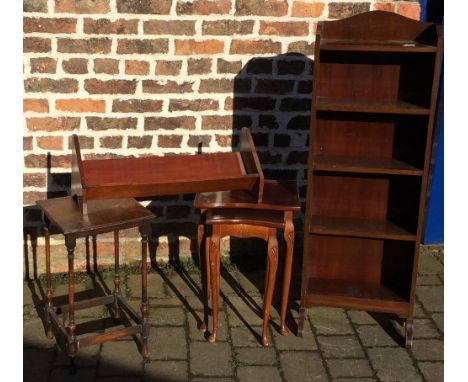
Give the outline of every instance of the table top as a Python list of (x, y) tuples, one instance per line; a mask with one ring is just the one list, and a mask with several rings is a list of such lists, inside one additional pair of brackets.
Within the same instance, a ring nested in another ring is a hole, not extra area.
[(297, 185), (295, 181), (284, 181), (268, 180), (264, 180), (263, 198), (262, 202), (258, 203), (256, 196), (247, 190), (237, 190), (200, 193), (195, 196), (194, 206), (201, 209), (222, 208), (244, 208), (262, 210), (285, 211), (299, 211), (301, 207), (297, 189)]
[(75, 198), (71, 197), (62, 197), (45, 200), (41, 200), (36, 202), (48, 219), (65, 235), (72, 234), (76, 236), (86, 236), (90, 234), (94, 234), (133, 227), (145, 222), (149, 221), (155, 218), (154, 214), (142, 206), (139, 202), (132, 198), (99, 200), (93, 200), (88, 202), (88, 215), (83, 215)]

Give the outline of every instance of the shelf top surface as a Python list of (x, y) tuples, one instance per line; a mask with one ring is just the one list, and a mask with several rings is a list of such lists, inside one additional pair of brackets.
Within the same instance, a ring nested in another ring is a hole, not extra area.
[(78, 202), (72, 197), (62, 197), (38, 201), (37, 203), (41, 209), (53, 224), (59, 228), (63, 234), (83, 234), (90, 231), (100, 229), (109, 229), (110, 232), (116, 225), (126, 224), (130, 227), (142, 222), (148, 221), (154, 219), (154, 215), (133, 198), (102, 200), (95, 200), (89, 201), (88, 213), (85, 217), (81, 212)]
[(158, 156), (101, 160), (83, 160), (84, 184), (88, 187), (131, 185), (141, 185), (161, 183), (170, 183), (240, 178), (247, 176), (239, 152), (229, 152), (227, 153), (220, 153), (193, 155)]
[(327, 50), (350, 51), (372, 51), (379, 52), (377, 51), (388, 52), (436, 52), (438, 47), (411, 40), (362, 40), (325, 38), (325, 39), (320, 40), (320, 50)]

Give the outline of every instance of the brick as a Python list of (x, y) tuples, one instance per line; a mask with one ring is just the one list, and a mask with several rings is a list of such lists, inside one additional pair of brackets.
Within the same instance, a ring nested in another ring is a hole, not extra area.
[(236, 0), (236, 15), (239, 16), (257, 15), (262, 16), (286, 16), (288, 9), (288, 4), (287, 0)]
[(37, 93), (37, 92), (42, 93), (48, 92), (57, 93), (74, 93), (78, 91), (78, 81), (74, 79), (70, 79), (66, 78), (57, 80), (48, 78), (29, 78), (24, 81), (24, 88), (26, 92)]
[(110, 53), (112, 41), (108, 38), (99, 38), (79, 39), (61, 38), (57, 38), (57, 51), (61, 53), (72, 53), (105, 54)]
[(52, 73), (52, 74), (56, 72), (57, 61), (55, 59), (47, 57), (41, 57), (39, 58), (31, 58), (30, 62), (31, 66), (31, 73)]
[(232, 111), (233, 109), (233, 98), (231, 97), (226, 97), (225, 99), (224, 106), (224, 110), (228, 111)]
[(108, 136), (104, 137), (99, 137), (100, 147), (114, 149), (121, 148), (122, 146), (123, 137), (121, 136)]
[(25, 37), (23, 40), (23, 52), (27, 53), (30, 52), (39, 53), (43, 53), (50, 52), (51, 50), (51, 40), (49, 39), (34, 37)]
[(199, 92), (202, 93), (229, 93), (233, 92), (234, 88), (234, 80), (230, 79), (209, 79), (200, 81)]
[(178, 15), (198, 15), (221, 14), (228, 14), (231, 8), (231, 0), (220, 0), (216, 1), (208, 0), (193, 0), (189, 1), (185, 0), (177, 0), (176, 11)]
[(323, 354), (325, 358), (364, 358), (364, 353), (357, 339), (353, 336), (331, 336), (317, 336), (317, 339), (320, 345)]
[(310, 126), (310, 116), (298, 116), (291, 118), (287, 125), (287, 129), (294, 130), (309, 130)]
[(397, 3), (398, 9), (398, 14), (402, 15), (409, 18), (416, 20), (420, 20), (420, 4), (416, 3), (401, 2)]
[(33, 150), (32, 141), (32, 137), (23, 137), (23, 151)]
[(23, 112), (28, 112), (30, 111), (40, 113), (48, 113), (49, 111), (48, 99), (23, 99)]
[(277, 22), (261, 21), (259, 33), (265, 35), (291, 36), (306, 36), (308, 33), (308, 22)]
[(84, 58), (70, 58), (72, 59), (64, 60), (62, 62), (62, 68), (64, 72), (71, 74), (87, 74), (88, 72), (88, 60)]
[(315, 2), (309, 3), (301, 1), (294, 1), (292, 7), (292, 11), (291, 15), (294, 17), (311, 17), (313, 18), (321, 16), (325, 7), (325, 4), (321, 2)]
[(187, 71), (189, 75), (198, 74), (206, 74), (211, 72), (212, 62), (212, 60), (208, 58), (203, 58), (201, 59), (189, 59), (187, 63)]
[(327, 363), (330, 373), (333, 378), (344, 377), (354, 378), (359, 377), (372, 377), (373, 373), (368, 360), (364, 360), (354, 359), (353, 360), (347, 359), (342, 360), (340, 359), (332, 359), (327, 361)]
[(175, 54), (183, 55), (202, 54), (209, 54), (224, 53), (224, 42), (219, 40), (204, 40), (200, 41), (192, 40), (175, 40)]
[(215, 130), (226, 129), (230, 130), (232, 125), (232, 116), (218, 116), (215, 115), (211, 116), (202, 116), (202, 129), (205, 130)]
[(128, 142), (127, 147), (130, 148), (136, 148), (140, 149), (151, 148), (153, 138), (154, 137), (150, 135), (147, 135), (143, 136), (129, 136), (128, 138)]
[(36, 143), (39, 148), (47, 150), (62, 150), (63, 148), (63, 137), (61, 136), (46, 136), (42, 137), (37, 137), (36, 139)]
[(211, 141), (212, 137), (211, 135), (189, 135), (189, 138), (187, 144), (188, 147), (197, 147), (201, 144), (204, 147), (208, 147)]
[(291, 138), (289, 135), (285, 134), (275, 134), (274, 137), (274, 141), (273, 146), (277, 148), (280, 147), (289, 147), (291, 142)]
[(444, 379), (444, 363), (442, 362), (419, 362), (418, 365), (421, 371), (424, 376), (426, 381), (431, 382), (443, 381)]
[(231, 147), (235, 146), (234, 140), (232, 136), (230, 135), (222, 135), (216, 134), (215, 137), (217, 144), (222, 147)]
[(253, 366), (242, 366), (237, 369), (237, 375), (240, 382), (254, 382), (258, 381), (258, 377), (261, 376), (261, 378), (267, 380), (271, 382), (279, 382), (283, 381), (283, 380), (277, 367), (269, 366), (260, 366), (257, 365)]
[(48, 0), (23, 0), (23, 12), (40, 12), (47, 13), (48, 9), (47, 4)]
[[(44, 154), (36, 155), (38, 154), (32, 154), (24, 157), (25, 161), (25, 166), (28, 168), (44, 168), (48, 166), (47, 161), (47, 156)], [(52, 167), (71, 168), (71, 155), (51, 155), (51, 161), (50, 165)]]
[(77, 130), (80, 125), (80, 118), (70, 117), (60, 117), (56, 118), (48, 117), (43, 118), (27, 118), (27, 129), (30, 131), (46, 131), (50, 132), (55, 131), (70, 131)]
[[(217, 342), (215, 346), (205, 341), (206, 342), (192, 342), (190, 345), (190, 372), (195, 375), (212, 376), (229, 376), (234, 374), (231, 349), (230, 344), (225, 342)], [(216, 367), (209, 367), (209, 365), (216, 365)]]
[(87, 92), (91, 94), (134, 94), (136, 89), (137, 84), (135, 80), (106, 80), (88, 79), (90, 80), (85, 80), (84, 87)]
[(55, 106), (56, 110), (72, 112), (77, 112), (81, 113), (88, 112), (102, 113), (105, 112), (105, 100), (80, 99), (59, 99), (55, 101)]
[(169, 80), (165, 81), (143, 80), (143, 92), (146, 93), (187, 93), (193, 91), (193, 82), (185, 82), (179, 83), (175, 81)]
[(313, 86), (313, 82), (311, 81), (299, 81), (297, 88), (297, 92), (300, 94), (311, 94)]
[(309, 56), (314, 54), (315, 44), (314, 42), (310, 43), (306, 41), (295, 41), (297, 42), (293, 42), (288, 45), (288, 53), (298, 53), (302, 54), (306, 56)]
[(55, 9), (54, 9), (56, 13), (69, 13), (88, 14), (92, 14), (107, 13), (110, 11), (109, 0), (95, 0), (91, 1), (87, 0), (55, 0)]
[(113, 59), (107, 59), (97, 58), (99, 59), (94, 59), (93, 65), (93, 69), (96, 74), (102, 73), (109, 74), (118, 74), (119, 72), (119, 60)]
[[(87, 137), (80, 134), (79, 140), (80, 142), (80, 148), (83, 149), (93, 149), (94, 147), (94, 137)], [(73, 144), (73, 140), (71, 139), (72, 137), (70, 136), (68, 140), (68, 149), (72, 149), (74, 145)]]
[(155, 381), (163, 379), (169, 381), (188, 381), (188, 366), (186, 361), (171, 361), (166, 360), (162, 361), (153, 361), (147, 365), (145, 365), (145, 375), (144, 379), (150, 381)]
[(247, 40), (233, 40), (230, 47), (230, 54), (267, 54), (265, 53), (280, 54), (281, 52), (281, 43), (270, 40), (257, 40), (253, 41)]
[(293, 90), (295, 81), (291, 80), (263, 79), (258, 79), (256, 85), (255, 89), (255, 93), (260, 94), (277, 94), (281, 95), (291, 93)]
[(172, 0), (117, 0), (117, 9), (119, 13), (142, 14), (169, 14), (172, 4)]
[(395, 3), (393, 2), (376, 2), (378, 3), (374, 3), (374, 10), (379, 10), (383, 11), (394, 12), (395, 10)]
[(239, 60), (235, 61), (230, 61), (219, 58), (217, 62), (217, 72), (220, 73), (237, 73), (241, 71), (242, 67), (242, 61)]
[(282, 111), (301, 111), (305, 112), (310, 110), (311, 104), (310, 106), (311, 100), (307, 98), (285, 98), (280, 101), (281, 102), (279, 110)]
[(364, 3), (365, 2), (359, 3), (352, 3), (334, 2), (329, 4), (329, 18), (338, 18), (340, 19), (350, 17), (354, 15), (369, 11), (370, 9), (370, 2)]
[(84, 33), (93, 34), (138, 34), (138, 20), (133, 20), (119, 19), (115, 20), (103, 19), (98, 19), (84, 18)]
[(125, 61), (125, 74), (134, 75), (147, 75), (149, 72), (149, 62), (145, 61), (131, 60), (129, 61)]
[(144, 40), (140, 39), (121, 39), (118, 41), (117, 52), (119, 54), (144, 54), (167, 53), (168, 51), (168, 39), (148, 39)]
[(187, 100), (181, 99), (171, 99), (169, 105), (169, 111), (184, 111), (189, 110), (194, 111), (217, 110), (219, 106), (218, 101), (210, 99)]
[(77, 20), (70, 18), (41, 18), (23, 17), (23, 33), (32, 33), (36, 32), (43, 33), (75, 33)]
[(46, 185), (47, 180), (46, 175), (45, 173), (23, 173), (23, 187), (45, 187)]
[[(158, 138), (158, 146), (162, 148), (180, 148), (181, 143), (183, 138), (182, 135), (160, 135)], [(172, 216), (171, 218), (179, 218), (184, 216), (177, 215), (177, 216)], [(166, 217), (170, 218), (169, 214), (168, 215), (169, 210), (169, 206), (167, 212)]]
[(202, 35), (224, 35), (228, 36), (249, 34), (253, 32), (254, 21), (252, 20), (239, 21), (235, 20), (218, 20), (214, 21), (204, 21), (202, 25)]
[(178, 128), (186, 130), (195, 130), (195, 117), (149, 117), (145, 119), (144, 126), (144, 130), (173, 130)]
[(153, 34), (176, 35), (195, 35), (195, 21), (189, 20), (173, 20), (169, 21), (165, 20), (147, 20), (149, 21), (144, 21), (143, 28), (145, 34)]
[(162, 61), (157, 61), (156, 64), (155, 74), (160, 75), (179, 75), (181, 69), (182, 63), (182, 61), (164, 61), (160, 60)]
[[(23, 204), (24, 206), (29, 205), (36, 205), (36, 201), (41, 200), (47, 199), (48, 197), (47, 193), (45, 192), (39, 192), (35, 191), (31, 192), (25, 192), (24, 190), (23, 195)], [(41, 353), (45, 353), (43, 349), (41, 349)], [(31, 378), (33, 378), (34, 379), (35, 378), (31, 376)], [(46, 381), (45, 378), (44, 381)], [(39, 354), (42, 355), (44, 354)]]
[(136, 129), (137, 125), (137, 118), (112, 118), (90, 117), (86, 117), (87, 128), (91, 130), (99, 131), (106, 130), (111, 130), (118, 129), (116, 130)]
[(234, 105), (234, 110), (275, 110), (276, 101), (274, 98), (268, 97), (236, 97)]
[(246, 65), (246, 72), (249, 74), (272, 74), (272, 68), (273, 60), (270, 58), (252, 58)]
[(162, 109), (163, 101), (159, 100), (144, 100), (140, 99), (120, 100), (113, 100), (112, 108), (112, 112), (136, 113), (155, 112), (160, 112)]
[(278, 74), (281, 75), (298, 75), (303, 73), (305, 69), (306, 60), (281, 60), (277, 62)]

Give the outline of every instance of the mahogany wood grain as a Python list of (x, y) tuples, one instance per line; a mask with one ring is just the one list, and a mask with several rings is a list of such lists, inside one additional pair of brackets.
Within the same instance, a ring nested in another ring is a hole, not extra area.
[(300, 314), (297, 334), (302, 335), (305, 316), (305, 308), (318, 305), (370, 310), (396, 314), (405, 319), (405, 342), (410, 347), (412, 338), (412, 323), (420, 242), (422, 236), (432, 137), (442, 46), (441, 28), (437, 25), (415, 21), (390, 12), (372, 11), (341, 20), (319, 22), (316, 37), (308, 165), (308, 183), (305, 222)]

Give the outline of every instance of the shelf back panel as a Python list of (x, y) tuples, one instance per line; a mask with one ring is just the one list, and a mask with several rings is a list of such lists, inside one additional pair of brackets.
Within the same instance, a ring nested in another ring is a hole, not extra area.
[(310, 276), (315, 278), (334, 279), (367, 283), (380, 283), (381, 277), (383, 246), (383, 240), (375, 239), (367, 239), (343, 237), (319, 235), (309, 235), (309, 245), (310, 251), (308, 254), (306, 263), (307, 271)]

